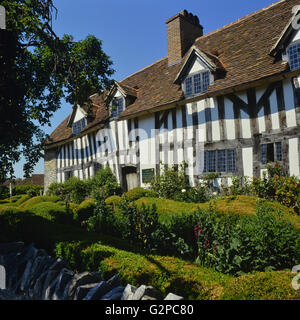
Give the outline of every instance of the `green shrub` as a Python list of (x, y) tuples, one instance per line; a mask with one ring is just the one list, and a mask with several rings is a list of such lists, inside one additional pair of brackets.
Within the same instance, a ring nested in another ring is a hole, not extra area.
[(95, 176), (89, 181), (92, 196), (95, 197), (97, 193), (101, 193), (105, 199), (111, 196), (116, 195), (120, 195), (121, 193), (121, 189), (119, 184), (118, 183), (116, 178), (108, 165), (107, 167), (100, 168), (97, 172)]
[(69, 208), (63, 207), (55, 203), (51, 202), (43, 202), (35, 205), (30, 208), (30, 212), (34, 213), (34, 214), (42, 217), (51, 221), (64, 224), (72, 224), (73, 222), (73, 212)]
[(160, 175), (156, 175), (150, 183), (151, 189), (161, 198), (171, 199), (173, 200), (182, 193), (183, 190), (189, 190), (190, 188), (189, 182), (187, 177), (185, 173), (185, 169), (186, 165), (182, 164), (178, 169), (178, 166), (173, 166), (169, 168), (164, 167), (164, 169)]
[(33, 206), (39, 203), (46, 202), (55, 202), (53, 203), (60, 201), (60, 198), (55, 196), (36, 196), (38, 197), (34, 197), (22, 203), (19, 207), (21, 209), (29, 209)]
[(9, 188), (6, 186), (0, 186), (0, 200), (1, 200), (5, 199), (9, 197)]
[(87, 220), (91, 217), (93, 216), (95, 207), (95, 199), (89, 198), (82, 202), (75, 211), (76, 211), (76, 221), (78, 221), (80, 223)]
[(102, 243), (97, 243), (77, 242), (66, 242), (57, 244), (55, 252), (57, 256), (66, 260), (71, 266), (75, 270), (79, 272), (86, 271), (100, 271), (105, 280), (118, 273), (120, 274), (123, 284), (131, 283), (132, 285), (139, 286), (146, 283), (158, 289), (162, 294), (161, 299), (170, 292), (183, 296), (187, 299), (197, 300), (219, 299), (224, 287), (232, 280), (231, 276), (221, 274), (210, 269), (204, 268), (177, 258), (140, 254), (130, 252), (103, 245)]
[(29, 199), (31, 198), (27, 195), (18, 195), (7, 199), (3, 200), (0, 201), (0, 204), (5, 204), (7, 206), (16, 206), (16, 207), (20, 205)]
[(114, 212), (115, 210), (119, 205), (122, 200), (123, 199), (119, 196), (112, 196), (105, 199), (105, 201), (106, 205), (110, 207)]
[(60, 191), (63, 186), (63, 183), (59, 183), (56, 182), (52, 183), (51, 183), (47, 190), (46, 194), (48, 195), (46, 196), (58, 196), (60, 195)]
[(256, 274), (244, 275), (232, 280), (227, 287), (225, 287), (223, 294), (222, 299), (227, 300), (263, 300), (267, 301), (272, 300), (300, 300), (300, 290), (294, 290), (291, 284), (295, 274), (285, 271), (279, 271), (275, 272), (257, 273)]
[(35, 185), (17, 185), (13, 187), (13, 194), (15, 195), (26, 194), (30, 196), (31, 197), (40, 196), (40, 194), (43, 190), (43, 186)]
[(274, 212), (271, 208), (260, 205), (258, 207), (256, 215), (247, 216), (243, 216), (232, 214), (222, 214), (199, 210), (198, 215), (199, 222), (195, 227), (195, 236), (197, 237), (199, 254), (198, 261), (200, 264), (212, 267), (218, 271), (235, 275), (254, 271), (279, 270), (292, 267), (300, 262), (299, 237), (299, 230), (294, 227), (291, 223), (282, 218), (282, 214)]
[(152, 198), (156, 197), (156, 192), (152, 191), (153, 190), (148, 190), (141, 187), (137, 187), (125, 193), (124, 193), (122, 197), (126, 197), (128, 200), (132, 202), (144, 197), (148, 198), (146, 197)]

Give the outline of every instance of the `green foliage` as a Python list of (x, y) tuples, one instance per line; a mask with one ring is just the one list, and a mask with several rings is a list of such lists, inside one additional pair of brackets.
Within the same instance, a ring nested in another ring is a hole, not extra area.
[(258, 206), (256, 215), (246, 216), (231, 214), (224, 215), (210, 211), (198, 211), (198, 223), (195, 227), (195, 236), (197, 237), (199, 254), (198, 261), (200, 264), (212, 267), (219, 271), (224, 273), (237, 274), (256, 271), (275, 270), (280, 270), (286, 268), (290, 268), (300, 262), (299, 237), (299, 230), (294, 227), (290, 222), (282, 219), (282, 215), (265, 206)]
[(29, 199), (21, 204), (20, 204), (19, 208), (22, 209), (29, 209), (35, 205), (39, 203), (46, 202), (55, 202), (53, 203), (60, 201), (60, 198), (55, 196), (38, 196)]
[(131, 283), (132, 285), (139, 286), (146, 283), (160, 290), (163, 298), (170, 292), (183, 296), (187, 299), (200, 300), (215, 299), (219, 299), (223, 289), (232, 278), (232, 277), (218, 273), (210, 269), (204, 268), (177, 258), (139, 254), (117, 249), (110, 246), (106, 246), (101, 243), (94, 243), (80, 242), (76, 241), (71, 243), (59, 243), (56, 247), (56, 253), (58, 257), (63, 258), (71, 265), (74, 270), (81, 272), (86, 270), (93, 271), (100, 271), (106, 280), (117, 273), (120, 274), (123, 284)]
[(135, 201), (141, 198), (145, 197), (147, 198), (156, 197), (156, 192), (152, 191), (153, 190), (148, 190), (141, 187), (138, 187), (131, 190), (126, 193), (124, 193), (122, 197), (126, 197), (130, 202)]
[(59, 109), (63, 98), (73, 105), (82, 105), (89, 100), (89, 96), (108, 88), (111, 84), (109, 77), (114, 73), (111, 67), (112, 63), (110, 59), (103, 51), (101, 41), (92, 35), (87, 36), (85, 40), (75, 41), (69, 34), (59, 38), (52, 29), (52, 17), (57, 13), (52, 0), (36, 0), (32, 1), (16, 0), (1, 0), (1, 4), (6, 8), (6, 14), (7, 30), (2, 31), (7, 33), (10, 40), (7, 46), (0, 46), (1, 73), (0, 78), (1, 88), (0, 111), (2, 115), (0, 122), (1, 131), (7, 133), (0, 136), (0, 177), (13, 176), (13, 163), (18, 162), (22, 154), (26, 161), (24, 167), (25, 175), (28, 176), (40, 158), (40, 151), (46, 137), (39, 127), (50, 123), (51, 116)]
[(47, 191), (47, 195), (52, 196), (58, 196), (63, 200), (66, 202), (72, 202), (78, 204), (82, 203), (85, 199), (87, 197), (88, 197), (91, 192), (90, 191), (89, 185), (87, 181), (80, 180), (80, 179), (76, 177), (72, 177), (65, 182), (63, 183), (52, 183), (49, 187)]
[(35, 185), (17, 185), (13, 187), (13, 194), (16, 195), (26, 194), (31, 197), (39, 196), (40, 194), (43, 190), (43, 186)]
[(5, 186), (1, 186), (0, 184), (0, 200), (3, 200), (9, 197), (9, 188)]
[(276, 163), (274, 164), (268, 164), (267, 169), (267, 173), (264, 174), (263, 178), (254, 178), (252, 185), (252, 189), (254, 194), (261, 198), (273, 200), (277, 201), (284, 205), (288, 207), (293, 208), (296, 213), (300, 214), (300, 181), (298, 178), (285, 176), (283, 168), (280, 164)]
[(251, 193), (251, 183), (249, 178), (245, 177), (239, 177), (236, 176), (232, 177), (232, 184), (229, 186), (222, 186), (222, 193), (227, 196), (231, 195), (235, 196), (240, 195), (250, 195)]
[(73, 218), (73, 213), (71, 209), (67, 207), (63, 207), (57, 204), (58, 203), (48, 202), (42, 202), (30, 207), (30, 212), (34, 213), (35, 215), (40, 216), (51, 221), (63, 224), (70, 224), (74, 223)]
[(120, 185), (118, 183), (116, 178), (108, 165), (104, 167), (99, 169), (94, 177), (90, 180), (91, 190), (91, 195), (95, 198), (95, 194), (100, 193), (102, 194), (104, 198), (107, 198), (114, 195), (120, 195), (121, 191)]
[(188, 179), (185, 173), (185, 169), (186, 165), (184, 164), (177, 166), (172, 166), (171, 168), (165, 167), (160, 175), (156, 175), (150, 183), (150, 187), (160, 198), (173, 199), (181, 194), (183, 190), (187, 190), (191, 188), (190, 187)]
[(291, 283), (296, 274), (286, 271), (280, 271), (275, 272), (271, 272), (257, 273), (248, 275), (244, 275), (232, 280), (225, 288), (223, 293), (222, 300), (262, 300), (266, 301), (275, 300), (300, 300), (300, 290), (293, 290)]
[(88, 219), (93, 216), (95, 207), (95, 199), (89, 198), (82, 202), (75, 211), (76, 211), (76, 222), (77, 220), (80, 224)]

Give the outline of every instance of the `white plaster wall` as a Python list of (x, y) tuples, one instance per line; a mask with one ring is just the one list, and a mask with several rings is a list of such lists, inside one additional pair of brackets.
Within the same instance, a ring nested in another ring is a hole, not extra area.
[(243, 148), (242, 151), (243, 162), (244, 174), (245, 177), (249, 177), (252, 178), (253, 176), (253, 148), (251, 147), (247, 148)]
[(85, 115), (81, 109), (80, 107), (77, 107), (76, 113), (74, 118), (74, 122), (76, 122), (80, 120), (85, 117)]
[(290, 173), (291, 177), (293, 175), (299, 177), (300, 177), (299, 158), (298, 139), (299, 138), (295, 138), (293, 139), (289, 139), (289, 159)]

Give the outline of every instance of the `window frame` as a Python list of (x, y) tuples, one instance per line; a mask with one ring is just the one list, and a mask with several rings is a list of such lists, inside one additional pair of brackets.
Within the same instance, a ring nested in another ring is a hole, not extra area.
[(114, 101), (122, 101), (122, 109), (119, 113), (119, 105), (116, 105), (117, 110), (111, 110), (111, 117), (114, 119), (118, 118), (123, 111), (124, 111), (125, 107), (125, 100), (123, 96), (119, 96), (121, 97), (115, 97), (113, 98), (111, 103), (111, 107), (114, 106)]
[[(183, 90), (186, 97), (190, 97), (197, 96), (203, 94), (207, 91), (209, 87), (212, 83), (212, 79), (210, 70), (206, 69), (204, 70), (203, 70), (192, 73), (185, 77), (184, 81), (183, 82)], [(199, 75), (201, 75), (200, 79), (201, 81), (200, 83), (201, 87), (201, 91), (200, 92), (196, 92), (195, 87), (195, 77)], [(188, 80), (191, 79), (191, 94), (187, 94), (187, 80)], [(203, 80), (206, 73), (208, 74), (207, 79), (209, 80), (209, 84), (205, 87), (204, 86), (204, 82)]]
[[(72, 127), (72, 131), (73, 135), (78, 136), (81, 132), (87, 125), (87, 120), (85, 117), (75, 122), (73, 122)], [(74, 125), (75, 127), (78, 123), (79, 125), (79, 131), (74, 130)]]
[[(211, 173), (230, 174), (237, 172), (237, 151), (234, 147), (230, 149), (226, 149), (208, 150), (204, 151), (204, 161), (203, 174)], [(234, 151), (234, 158), (233, 156), (234, 161), (233, 162), (231, 158), (231, 165), (229, 166), (230, 161), (229, 163), (230, 158), (229, 157), (229, 153), (231, 152)], [(214, 157), (214, 164), (215, 170), (213, 171), (209, 170), (214, 166), (210, 164), (210, 160), (213, 159)], [(220, 157), (221, 153), (225, 153), (225, 157)], [(219, 170), (222, 165), (222, 169), (225, 167), (225, 170)], [(220, 160), (222, 160), (223, 164), (219, 164)], [(235, 169), (233, 170), (229, 170), (229, 167)], [(210, 158), (211, 157), (209, 156), (213, 154), (215, 155)]]
[(290, 44), (289, 45), (286, 49), (286, 55), (288, 60), (289, 66), (291, 71), (299, 70), (300, 68), (300, 51), (299, 54), (299, 67), (294, 69), (293, 67), (292, 69), (291, 61), (289, 53), (289, 51), (292, 46), (299, 45), (299, 51), (300, 49), (300, 40), (297, 40), (295, 41)]
[[(274, 141), (276, 142), (266, 143), (262, 143), (260, 153), (261, 151), (261, 164), (265, 166), (269, 163), (279, 162), (283, 162), (283, 156), (282, 141)], [(271, 145), (273, 146), (272, 148), (273, 160), (268, 159), (268, 145), (271, 146)], [(282, 159), (279, 159), (278, 146), (280, 143), (280, 158)], [(263, 153), (264, 152), (263, 148), (266, 148), (265, 153), (265, 157)]]

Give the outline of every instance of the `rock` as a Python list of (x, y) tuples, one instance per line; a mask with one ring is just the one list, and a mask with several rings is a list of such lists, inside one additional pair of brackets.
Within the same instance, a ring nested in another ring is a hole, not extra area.
[(36, 299), (42, 300), (41, 299), (44, 281), (46, 279), (48, 272), (46, 271), (44, 271), (37, 279), (32, 292), (32, 296)]
[(84, 272), (82, 273), (74, 276), (74, 277), (69, 285), (67, 289), (67, 292), (64, 293), (65, 298), (68, 299), (73, 300), (77, 287), (84, 285), (93, 283), (97, 283), (101, 280), (101, 276), (100, 272), (88, 273), (90, 272)]
[(107, 284), (112, 287), (110, 288), (112, 289), (121, 285), (121, 279), (119, 274), (118, 274), (114, 276), (107, 281)]
[(123, 294), (121, 298), (121, 300), (132, 300), (132, 298), (134, 295), (137, 289), (136, 287), (129, 284), (125, 287)]
[(180, 296), (176, 295), (172, 293), (169, 293), (164, 300), (184, 300), (184, 298)]
[(102, 295), (101, 300), (120, 300), (123, 294), (125, 288), (123, 286), (120, 286), (116, 287), (107, 293), (103, 296)]
[(111, 286), (104, 281), (102, 281), (99, 283), (93, 288), (89, 291), (83, 300), (98, 300), (108, 292), (111, 290)]
[(158, 299), (145, 295), (140, 299), (143, 300), (156, 300)]
[(5, 288), (6, 290), (6, 271), (4, 266), (0, 265), (0, 289), (4, 290)]
[(42, 301), (43, 300), (48, 300), (50, 295), (50, 290), (55, 288), (51, 287), (51, 284), (56, 277), (58, 276), (59, 272), (60, 271), (54, 270), (49, 270), (51, 271), (47, 271), (47, 275), (44, 281), (43, 288), (41, 296)]
[(24, 247), (24, 243), (22, 242), (15, 242), (11, 243), (0, 243), (0, 255), (8, 254), (14, 252), (18, 252), (22, 251)]
[(127, 299), (130, 300), (141, 300), (144, 295), (158, 299), (160, 298), (160, 294), (158, 290), (157, 290), (151, 286), (149, 286), (141, 285), (136, 291), (132, 297), (132, 299)]
[(81, 286), (78, 287), (75, 294), (74, 299), (75, 300), (83, 300), (91, 289), (92, 289), (98, 285), (98, 283), (92, 283), (94, 284), (89, 284)]
[(71, 281), (75, 274), (74, 273), (74, 272), (65, 268), (63, 268), (60, 273), (58, 277), (58, 278), (54, 292), (52, 298), (54, 300), (63, 300), (64, 298), (64, 290), (69, 282)]
[(34, 261), (34, 262), (31, 269), (31, 276), (28, 285), (28, 291), (29, 297), (33, 298), (33, 289), (36, 282), (40, 275), (45, 271), (47, 271), (44, 269), (48, 269), (51, 264), (52, 264), (53, 260), (48, 256), (38, 256)]

